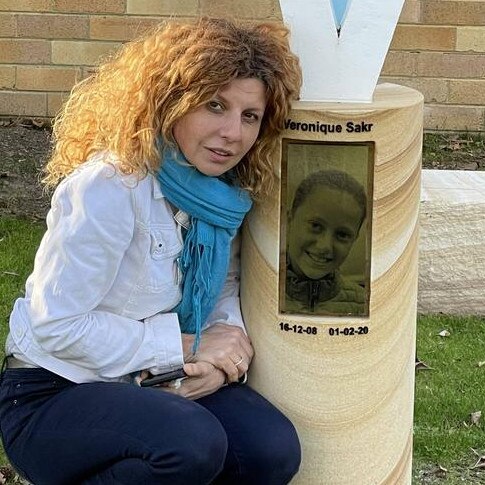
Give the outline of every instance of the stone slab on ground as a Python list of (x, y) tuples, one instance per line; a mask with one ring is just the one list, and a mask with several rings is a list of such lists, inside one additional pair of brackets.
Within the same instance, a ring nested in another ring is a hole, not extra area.
[(420, 248), (419, 271), (418, 310), (421, 313), (442, 313), (460, 315), (485, 315), (485, 172), (476, 171), (472, 172), (455, 170), (423, 170), (420, 221)]

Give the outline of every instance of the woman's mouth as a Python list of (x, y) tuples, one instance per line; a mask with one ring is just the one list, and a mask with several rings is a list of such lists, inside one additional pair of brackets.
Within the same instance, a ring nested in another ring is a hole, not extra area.
[(226, 157), (230, 157), (233, 156), (233, 152), (220, 148), (208, 148), (208, 150), (218, 156)]
[(207, 147), (209, 154), (209, 162), (217, 164), (224, 164), (231, 161), (234, 155), (232, 151), (221, 148), (215, 147)]

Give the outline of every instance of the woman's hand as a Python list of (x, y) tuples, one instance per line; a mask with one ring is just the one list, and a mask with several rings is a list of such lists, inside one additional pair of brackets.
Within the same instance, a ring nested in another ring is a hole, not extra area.
[(184, 370), (188, 376), (165, 384), (158, 386), (165, 391), (182, 396), (189, 399), (194, 400), (206, 396), (215, 392), (225, 384), (225, 374), (208, 362), (201, 361), (196, 363), (189, 363), (184, 365)]
[[(239, 378), (247, 372), (254, 353), (252, 347), (250, 340), (240, 327), (220, 323), (212, 326), (208, 329), (202, 332), (199, 348), (198, 348), (193, 360), (196, 362), (205, 361), (224, 372), (227, 377), (227, 382), (237, 382)], [(188, 334), (182, 334), (182, 342), (185, 356), (191, 353), (194, 340), (194, 335)]]

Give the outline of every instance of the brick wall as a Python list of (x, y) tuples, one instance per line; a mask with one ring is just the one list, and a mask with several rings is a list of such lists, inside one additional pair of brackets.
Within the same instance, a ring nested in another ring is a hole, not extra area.
[[(118, 47), (121, 43), (134, 37), (164, 18), (175, 16), (187, 18), (203, 15), (230, 15), (251, 19), (281, 19), (278, 0), (0, 0), (0, 116), (45, 118), (54, 116), (73, 84), (87, 75), (91, 66)], [(430, 130), (456, 130), (485, 131), (485, 0), (407, 0), (382, 72), (381, 80), (407, 85), (420, 90), (425, 96), (425, 127)]]
[(405, 5), (390, 48), (380, 79), (412, 87), (422, 92), (425, 97), (425, 127), (430, 130), (456, 130), (485, 131), (485, 0), (406, 0)]

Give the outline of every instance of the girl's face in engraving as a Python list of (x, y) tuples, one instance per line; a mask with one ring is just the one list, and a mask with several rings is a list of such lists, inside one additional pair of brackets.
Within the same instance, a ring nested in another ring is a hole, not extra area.
[(337, 270), (345, 260), (358, 235), (363, 215), (363, 210), (352, 195), (344, 191), (322, 186), (318, 186), (313, 188), (294, 212), (289, 221), (288, 234), (288, 255), (291, 267), (294, 273), (301, 277), (317, 280)]

